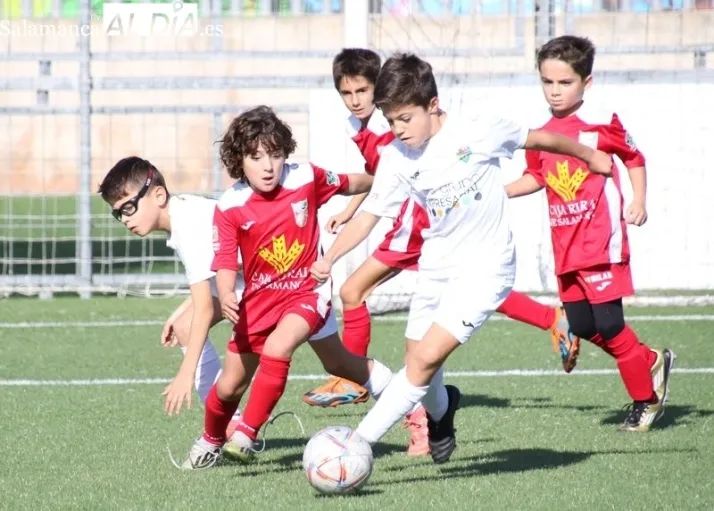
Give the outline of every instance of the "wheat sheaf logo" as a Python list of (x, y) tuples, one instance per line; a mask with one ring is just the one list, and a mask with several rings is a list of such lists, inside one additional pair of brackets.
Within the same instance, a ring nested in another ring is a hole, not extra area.
[(268, 248), (264, 247), (259, 250), (260, 257), (273, 267), (277, 273), (281, 275), (289, 271), (304, 249), (305, 245), (300, 243), (295, 239), (288, 250), (284, 233), (278, 237), (273, 237), (272, 242), (272, 251)]
[(589, 172), (582, 170), (579, 166), (571, 175), (569, 169), (569, 165), (567, 161), (562, 162), (556, 162), (557, 177), (549, 171), (545, 182), (555, 193), (561, 197), (563, 201), (568, 202), (575, 200), (576, 193), (586, 178)]

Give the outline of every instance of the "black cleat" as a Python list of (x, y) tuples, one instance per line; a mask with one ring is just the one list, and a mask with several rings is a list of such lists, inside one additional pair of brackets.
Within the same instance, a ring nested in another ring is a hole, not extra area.
[(461, 394), (458, 388), (452, 385), (445, 385), (449, 401), (447, 410), (444, 416), (438, 421), (434, 421), (427, 412), (428, 430), (428, 441), (432, 458), (435, 464), (447, 463), (456, 447), (456, 441), (454, 423), (454, 417), (456, 412), (459, 408), (459, 403)]

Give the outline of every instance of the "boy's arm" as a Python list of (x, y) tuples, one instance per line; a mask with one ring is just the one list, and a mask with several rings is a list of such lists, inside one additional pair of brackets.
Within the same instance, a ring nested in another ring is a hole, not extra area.
[(343, 195), (353, 195), (362, 194), (364, 197), (360, 201), (355, 208), (355, 211), (366, 197), (373, 184), (374, 178), (373, 176), (366, 174), (347, 174), (348, 183), (347, 186), (347, 190)]
[(190, 409), (192, 404), (192, 395), (196, 372), (200, 357), (207, 339), (209, 330), (212, 325), (214, 314), (213, 299), (208, 279), (204, 281), (191, 285), (190, 289), (193, 307), (189, 336), (184, 357), (178, 372), (176, 376), (163, 393), (165, 397), (165, 411), (170, 415), (174, 413), (179, 414), (184, 400)]
[(366, 211), (361, 211), (347, 223), (343, 230), (338, 234), (332, 245), (322, 258), (332, 264), (365, 240), (378, 222), (380, 217)]
[(642, 225), (646, 222), (648, 217), (646, 209), (646, 190), (647, 186), (646, 169), (643, 165), (639, 167), (629, 168), (628, 171), (633, 190), (633, 200), (626, 210), (626, 221), (631, 224), (638, 226)]
[(612, 174), (612, 160), (609, 155), (601, 151), (593, 149), (567, 137), (542, 130), (529, 130), (523, 149), (537, 150), (566, 155), (579, 159), (587, 163), (589, 170), (594, 173), (608, 176)]
[(238, 305), (235, 293), (235, 288), (238, 266), (239, 239), (238, 228), (234, 220), (234, 215), (223, 211), (217, 205), (214, 215), (214, 258), (210, 269), (216, 273), (216, 284), (223, 315), (233, 323), (238, 322)]
[(163, 327), (161, 335), (161, 342), (164, 346), (171, 347), (175, 345), (172, 340), (173, 338), (173, 325), (178, 318), (192, 305), (192, 297), (189, 295), (176, 309), (168, 318)]
[(647, 181), (644, 155), (639, 150), (630, 134), (628, 133), (617, 115), (613, 114), (611, 122), (607, 129), (607, 139), (608, 146), (606, 150), (613, 153), (621, 160), (628, 170), (633, 192), (633, 200), (626, 210), (625, 218), (627, 222), (638, 226), (642, 225), (647, 221), (646, 202), (646, 195)]
[(529, 195), (541, 190), (543, 188), (531, 174), (524, 174), (522, 177), (506, 186), (506, 193), (509, 198), (514, 198)]

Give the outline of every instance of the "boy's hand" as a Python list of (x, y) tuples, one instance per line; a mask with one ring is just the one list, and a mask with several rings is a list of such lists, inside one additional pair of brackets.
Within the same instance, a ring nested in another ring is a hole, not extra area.
[(169, 348), (174, 347), (179, 343), (175, 335), (173, 327), (173, 320), (171, 319), (167, 320), (163, 327), (161, 337), (161, 342), (162, 346)]
[(611, 156), (604, 152), (603, 151), (595, 150), (587, 163), (591, 172), (607, 176), (612, 175), (612, 168), (613, 162)]
[(165, 389), (162, 394), (165, 398), (165, 411), (170, 415), (174, 414), (179, 415), (184, 401), (185, 401), (189, 410), (192, 405), (192, 394), (194, 382), (194, 376), (190, 371), (179, 370), (177, 375)]
[(320, 259), (312, 264), (310, 271), (313, 278), (320, 283), (324, 283), (330, 276), (332, 268), (332, 263), (324, 259)]
[(326, 231), (332, 234), (336, 234), (338, 227), (346, 223), (351, 219), (351, 215), (344, 211), (340, 213), (331, 217), (327, 222), (325, 226)]
[(229, 320), (231, 323), (236, 324), (239, 318), (238, 313), (238, 304), (234, 291), (225, 295), (220, 299), (221, 307), (222, 314), (224, 318)]
[(645, 224), (648, 218), (644, 201), (636, 200), (629, 205), (626, 211), (625, 218), (626, 222), (633, 225), (637, 226), (641, 226)]

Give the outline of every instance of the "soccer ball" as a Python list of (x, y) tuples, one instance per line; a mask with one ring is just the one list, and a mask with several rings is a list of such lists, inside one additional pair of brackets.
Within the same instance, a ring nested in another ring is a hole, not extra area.
[(303, 466), (309, 483), (320, 492), (326, 494), (339, 494), (351, 492), (359, 488), (365, 484), (372, 472), (373, 457), (370, 444), (349, 428), (344, 426), (332, 426), (323, 429), (315, 434), (306, 445), (303, 456)]

